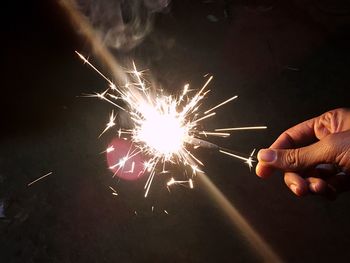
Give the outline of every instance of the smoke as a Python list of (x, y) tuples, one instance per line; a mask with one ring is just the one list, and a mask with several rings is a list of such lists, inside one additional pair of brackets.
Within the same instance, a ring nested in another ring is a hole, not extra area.
[(169, 5), (170, 0), (77, 0), (77, 3), (80, 10), (88, 19), (103, 41), (108, 46), (120, 50), (126, 51), (131, 49), (138, 45), (152, 29), (154, 18), (154, 13), (161, 12)]

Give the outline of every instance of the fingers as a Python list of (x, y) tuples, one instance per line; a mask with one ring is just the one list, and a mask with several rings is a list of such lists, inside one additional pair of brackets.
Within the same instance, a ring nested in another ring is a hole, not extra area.
[[(332, 145), (328, 145), (322, 141), (316, 143), (309, 146), (295, 149), (263, 149), (258, 152), (258, 158), (260, 165), (271, 167), (275, 169), (286, 171), (299, 171), (314, 167), (318, 164), (323, 163), (332, 163), (335, 159), (336, 152), (334, 153)], [(260, 166), (260, 171), (263, 170)]]
[(305, 179), (308, 184), (308, 190), (313, 193), (318, 194), (322, 194), (326, 192), (327, 190), (327, 183), (322, 179), (320, 178), (310, 177)]
[(258, 176), (265, 179), (266, 178), (270, 177), (270, 176), (277, 170), (272, 167), (265, 165), (261, 163), (258, 163), (256, 167), (256, 172), (257, 176)]
[(291, 172), (287, 172), (284, 176), (284, 181), (287, 186), (295, 195), (299, 196), (303, 196), (309, 194), (307, 193), (321, 194), (325, 193), (327, 190), (327, 184), (324, 180), (320, 178), (310, 177), (305, 179), (301, 177), (298, 173)]
[(284, 180), (287, 186), (295, 195), (300, 196), (304, 196), (311, 193), (323, 196), (330, 200), (334, 200), (338, 194), (339, 194), (350, 189), (350, 176), (344, 173), (335, 174), (327, 179), (320, 178), (316, 177), (312, 177), (304, 178), (297, 173), (293, 172), (287, 172), (284, 176)]
[[(296, 172), (284, 172), (284, 179), (285, 183), (290, 190), (297, 196), (304, 196), (310, 193), (320, 195), (326, 197), (327, 199), (334, 200), (339, 193), (346, 191), (350, 189), (350, 176), (343, 173), (336, 174), (334, 170), (329, 166), (324, 166), (322, 170), (318, 167), (309, 171), (302, 175)], [(265, 166), (260, 163), (257, 166), (256, 171), (258, 176), (264, 178), (269, 176), (277, 170), (272, 167)], [(310, 177), (302, 178), (305, 176), (309, 176)]]
[(313, 118), (313, 119), (308, 120), (297, 125), (287, 130), (280, 135), (277, 139), (270, 147), (270, 148), (277, 149), (284, 149), (300, 147), (315, 142), (316, 138), (315, 132), (314, 131), (314, 127), (316, 119), (317, 118)]
[(296, 125), (282, 133), (274, 143), (269, 148), (279, 149), (296, 148), (304, 146), (312, 143), (316, 141), (316, 139), (320, 140), (326, 136), (330, 134), (345, 131), (350, 129), (350, 109), (343, 108), (339, 108), (325, 113), (315, 118), (308, 120)]
[[(287, 130), (279, 136), (277, 140), (267, 149), (260, 150), (257, 157), (259, 162), (256, 167), (256, 174), (263, 179), (268, 177), (278, 170), (284, 171), (285, 177), (285, 182), (294, 194), (301, 196), (309, 192), (329, 196), (329, 192), (333, 196), (342, 191), (346, 190), (350, 190), (350, 175), (345, 177), (334, 173), (339, 172), (339, 167), (345, 172), (350, 172), (350, 109), (336, 109), (299, 124)], [(328, 164), (327, 167), (315, 167), (320, 164)], [(304, 179), (301, 174), (305, 175), (307, 171), (309, 177)], [(338, 169), (337, 171), (329, 164), (335, 164)]]
[(327, 112), (316, 118), (316, 120), (314, 126), (315, 133), (317, 138), (320, 139), (330, 134), (337, 133), (349, 130), (350, 128), (350, 110), (345, 108), (340, 108), (338, 109), (332, 110)]
[(320, 178), (313, 177), (309, 177), (305, 179), (300, 176), (299, 174), (292, 172), (287, 172), (286, 174), (285, 172), (284, 180), (286, 184), (295, 195), (300, 196), (304, 196), (310, 193), (321, 195), (330, 195), (327, 193), (332, 192), (334, 195), (334, 191), (329, 191), (327, 182), (324, 180)]
[(308, 184), (305, 179), (304, 179), (296, 173), (292, 172), (286, 172), (284, 178), (285, 183), (295, 195), (300, 196), (306, 195), (307, 194), (309, 190), (308, 188)]

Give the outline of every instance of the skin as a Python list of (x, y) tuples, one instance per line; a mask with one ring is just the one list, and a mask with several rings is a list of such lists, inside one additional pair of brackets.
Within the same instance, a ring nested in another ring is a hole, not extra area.
[(340, 193), (344, 191), (350, 190), (350, 109), (340, 108), (325, 113), (319, 116), (301, 123), (283, 132), (269, 148), (260, 150), (258, 154), (258, 158), (259, 162), (256, 168), (256, 174), (262, 178), (266, 178), (272, 175), (276, 171), (282, 171), (284, 175), (284, 180), (286, 184), (293, 193), (298, 196), (303, 196), (309, 193), (323, 195), (332, 199)]

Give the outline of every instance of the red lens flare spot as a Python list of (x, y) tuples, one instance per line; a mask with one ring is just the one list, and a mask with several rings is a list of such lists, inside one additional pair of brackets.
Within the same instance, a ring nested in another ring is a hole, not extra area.
[(140, 178), (144, 175), (145, 170), (144, 165), (144, 160), (141, 153), (138, 153), (139, 151), (130, 141), (117, 138), (114, 138), (109, 144), (106, 152), (107, 158), (108, 167), (114, 174), (120, 178), (127, 180), (136, 180)]

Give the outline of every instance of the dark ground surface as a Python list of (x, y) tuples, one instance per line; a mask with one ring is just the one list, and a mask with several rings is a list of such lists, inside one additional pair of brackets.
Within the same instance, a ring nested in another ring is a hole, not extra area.
[[(148, 199), (143, 198), (143, 180), (132, 183), (112, 180), (103, 155), (99, 155), (111, 138), (111, 133), (100, 140), (96, 139), (104, 125), (111, 107), (96, 100), (77, 98), (80, 94), (103, 90), (107, 85), (75, 56), (74, 49), (89, 53), (88, 45), (79, 40), (57, 6), (46, 1), (22, 4), (17, 1), (2, 8), (2, 40), (4, 53), (2, 57), (0, 164), (0, 199), (7, 201), (6, 218), (0, 221), (0, 262), (260, 262), (261, 258), (251, 248), (200, 186), (192, 191), (178, 187), (170, 194), (156, 183)], [(336, 107), (349, 106), (350, 57), (349, 4), (339, 1), (321, 1), (317, 6), (311, 1), (298, 1), (281, 4), (276, 0), (270, 9), (268, 3), (262, 6), (232, 1), (229, 11), (230, 19), (224, 17), (222, 2), (204, 3), (200, 1), (174, 1), (169, 13), (158, 15), (153, 33), (135, 50), (128, 54), (140, 64), (151, 69), (153, 74), (164, 87), (171, 91), (189, 81), (195, 86), (203, 82), (202, 75), (210, 71), (215, 76), (209, 101), (211, 105), (237, 93), (241, 98), (226, 107), (208, 127), (221, 126), (267, 124), (269, 130), (238, 133), (228, 139), (216, 142), (242, 152), (250, 152), (252, 148), (267, 147), (285, 128)], [(205, 170), (211, 179), (263, 237), (286, 262), (345, 262), (350, 256), (350, 197), (349, 193), (342, 194), (335, 202), (314, 196), (296, 198), (286, 188), (280, 175), (262, 182), (240, 162), (214, 153), (199, 153), (207, 164)], [(51, 176), (28, 188), (27, 183), (49, 171), (54, 171)], [(108, 185), (116, 187), (119, 193), (118, 197), (111, 195)], [(213, 23), (206, 17), (211, 13), (219, 20)]]

